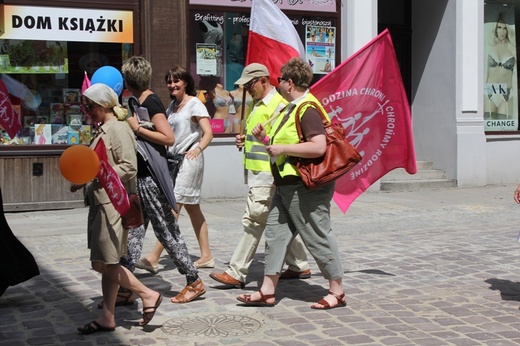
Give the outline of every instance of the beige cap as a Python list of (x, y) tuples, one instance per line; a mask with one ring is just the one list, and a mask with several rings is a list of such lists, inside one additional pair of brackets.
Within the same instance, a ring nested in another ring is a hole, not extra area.
[(245, 67), (240, 78), (235, 82), (235, 84), (242, 85), (247, 83), (253, 79), (257, 77), (269, 77), (269, 72), (266, 66), (258, 63), (251, 63)]

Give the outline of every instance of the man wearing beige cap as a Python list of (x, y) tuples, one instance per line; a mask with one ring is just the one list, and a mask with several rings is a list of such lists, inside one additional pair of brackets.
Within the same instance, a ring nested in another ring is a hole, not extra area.
[[(244, 87), (244, 91), (249, 92), (253, 99), (253, 103), (249, 107), (247, 116), (245, 120), (245, 134), (236, 135), (236, 144), (239, 149), (243, 149), (244, 155), (245, 179), (249, 189), (245, 213), (242, 220), (245, 232), (231, 258), (228, 270), (220, 274), (216, 273), (210, 273), (211, 278), (225, 285), (223, 288), (235, 287), (240, 288), (244, 287), (249, 268), (265, 228), (271, 198), (274, 188), (270, 165), (270, 160), (264, 146), (251, 134), (251, 130), (259, 123), (266, 123), (274, 114), (278, 114), (288, 104), (270, 83), (269, 78), (269, 72), (263, 64), (253, 63), (245, 67), (240, 78), (235, 83)], [(281, 279), (287, 279), (296, 278), (305, 279), (311, 276), (306, 254), (300, 235), (292, 243), (286, 258), (288, 269), (281, 274)]]

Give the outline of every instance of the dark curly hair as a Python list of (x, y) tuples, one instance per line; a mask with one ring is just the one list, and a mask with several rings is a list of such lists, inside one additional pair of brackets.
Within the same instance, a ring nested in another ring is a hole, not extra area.
[(183, 80), (186, 84), (186, 94), (193, 96), (197, 95), (194, 78), (191, 75), (186, 69), (180, 66), (176, 66), (169, 69), (165, 76), (165, 82), (168, 83), (168, 81), (174, 79), (178, 79)]

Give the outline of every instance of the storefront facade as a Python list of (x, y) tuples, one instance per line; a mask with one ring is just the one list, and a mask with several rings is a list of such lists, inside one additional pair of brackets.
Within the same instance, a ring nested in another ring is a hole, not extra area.
[[(154, 72), (154, 80), (159, 81), (173, 59), (182, 64), (181, 54), (175, 44), (171, 50), (168, 45), (178, 41), (176, 37), (162, 37), (154, 32), (163, 32), (163, 25), (182, 27), (181, 23), (171, 20), (171, 15), (181, 12), (182, 4), (155, 0), (153, 9), (148, 1), (130, 0), (125, 2), (100, 0), (84, 1), (57, 1), (45, 1), (44, 7), (40, 1), (1, 1), (0, 70), (2, 84), (6, 87), (11, 103), (23, 126), (15, 138), (10, 138), (5, 131), (1, 131), (0, 160), (0, 179), (5, 207), (7, 211), (65, 208), (83, 206), (83, 195), (79, 193), (72, 194), (69, 190), (70, 185), (61, 175), (59, 169), (59, 157), (64, 150), (71, 145), (79, 143), (87, 144), (91, 137), (91, 125), (80, 106), (80, 93), (85, 73), (90, 79), (98, 68), (107, 65), (119, 69), (126, 58), (134, 54), (147, 56), (157, 68)], [(167, 91), (161, 82), (158, 93), (167, 98)], [(164, 16), (162, 20), (151, 21), (159, 12)], [(157, 52), (152, 57), (151, 51)]]
[[(491, 135), (486, 134), (484, 126), (483, 107), (483, 39), (482, 35), (483, 23), (483, 1), (448, 0), (436, 2), (422, 0), (413, 2), (411, 11), (413, 23), (412, 49), (412, 78), (411, 99), (413, 126), (417, 160), (434, 162), (434, 167), (445, 170), (448, 178), (456, 180), (459, 187), (464, 186), (477, 186), (513, 181), (503, 175), (506, 171), (507, 162), (502, 162), (500, 167), (490, 167), (490, 155), (493, 143)], [(488, 173), (490, 169), (501, 171), (502, 178)]]
[[(413, 2), (411, 9), (412, 17), (412, 78), (411, 99), (413, 126), (417, 161), (432, 161), (435, 167), (446, 171), (447, 177), (456, 180), (459, 187), (468, 186), (480, 186), (491, 184), (513, 183), (517, 181), (520, 164), (511, 158), (511, 154), (517, 152), (520, 144), (519, 139), (518, 122), (512, 114), (489, 114), (490, 87), (512, 89), (512, 83), (506, 86), (500, 82), (488, 80), (487, 62), (489, 24), (485, 24), (486, 13), (497, 13), (496, 5), (503, 8), (506, 1), (480, 1), (454, 0), (434, 1), (421, 0)], [(510, 103), (516, 102), (517, 96), (511, 91)], [(509, 74), (509, 78), (518, 71), (514, 66), (514, 72)], [(514, 124), (505, 126), (500, 123)]]
[[(243, 177), (243, 152), (237, 150), (234, 143), (235, 135), (239, 130), (241, 91), (233, 84), (240, 76), (245, 64), (251, 5), (251, 1), (217, 0), (210, 3), (203, 0), (188, 0), (188, 29), (190, 34), (187, 41), (189, 70), (199, 84), (200, 88), (216, 99), (205, 102), (209, 112), (213, 116), (212, 125), (215, 136), (210, 147), (205, 152), (205, 172), (202, 190), (205, 197), (214, 198), (243, 197), (248, 192)], [(294, 25), (303, 43), (307, 58), (313, 68), (315, 81), (323, 77), (339, 63), (342, 49), (342, 9), (340, 1), (329, 0), (327, 1), (273, 1), (287, 16)], [(201, 57), (200, 51), (216, 52), (209, 59)], [(229, 104), (219, 104), (219, 100), (234, 100)], [(246, 104), (251, 101), (248, 97)]]
[[(340, 54), (336, 63), (344, 60), (388, 27), (393, 38), (411, 108), (415, 148), (417, 161), (428, 161), (433, 163), (434, 168), (444, 170), (447, 178), (456, 180), (458, 187), (513, 183), (519, 182), (520, 162), (513, 157), (520, 149), (520, 130), (518, 120), (518, 71), (516, 60), (518, 47), (514, 24), (520, 20), (520, 0), (477, 1), (471, 0), (343, 0), (338, 5), (338, 39), (337, 46)], [(491, 44), (496, 44), (489, 36), (498, 37), (494, 33), (498, 16), (503, 13), (509, 32), (509, 54), (502, 53), (501, 59), (491, 64), (488, 58)], [(227, 183), (216, 178), (212, 169), (207, 170), (204, 190), (210, 197), (220, 197), (219, 193)], [(232, 155), (210, 157), (208, 152), (208, 161), (212, 167), (237, 167), (238, 163), (229, 161)], [(509, 78), (505, 81), (490, 79), (489, 65), (505, 70), (499, 71), (498, 78), (505, 75)], [(239, 174), (223, 169), (224, 175), (232, 174), (234, 178), (240, 179)], [(508, 101), (507, 109), (496, 107), (500, 102)], [(378, 190), (379, 184), (375, 183), (371, 189)], [(496, 106), (492, 110), (489, 100)]]
[[(390, 27), (411, 107), (417, 161), (432, 161), (435, 168), (445, 170), (448, 178), (457, 180), (458, 186), (475, 186), (517, 182), (520, 163), (511, 156), (520, 151), (520, 134), (518, 122), (518, 71), (516, 63), (516, 36), (512, 36), (509, 56), (491, 63), (488, 58), (493, 41), (489, 38), (500, 13), (504, 11), (510, 35), (514, 35), (514, 24), (520, 17), (516, 12), (520, 5), (520, 0), (485, 1), (481, 0), (339, 0), (305, 1), (274, 1), (292, 21), (300, 35), (312, 64), (316, 66), (315, 81), (329, 72), (324, 69), (328, 59), (333, 68), (386, 28)], [(131, 53), (145, 56), (151, 61), (154, 71), (152, 88), (159, 94), (166, 105), (169, 101), (168, 92), (164, 83), (164, 75), (171, 66), (180, 65), (188, 67), (204, 91), (216, 93), (221, 89), (232, 95), (235, 90), (233, 83), (240, 75), (244, 62), (251, 1), (219, 0), (209, 3), (198, 0), (172, 1), (133, 0), (124, 2), (94, 0), (89, 2), (73, 1), (46, 1), (46, 8), (73, 8), (86, 15), (92, 8), (131, 14), (133, 32), (131, 42), (104, 42), (98, 39), (87, 42), (77, 42), (70, 38), (59, 40), (67, 43), (68, 72), (60, 71), (56, 74), (12, 73), (6, 74), (24, 83), (30, 81), (29, 89), (37, 88), (41, 80), (66, 76), (67, 83), (60, 79), (55, 91), (46, 91), (53, 98), (52, 102), (42, 95), (41, 105), (66, 102), (56, 100), (64, 97), (63, 90), (80, 88), (84, 70), (79, 64), (84, 55), (107, 57), (109, 65), (120, 66), (124, 55), (124, 44), (132, 44)], [(19, 145), (0, 146), (0, 185), (3, 189), (7, 210), (24, 210), (75, 206), (82, 204), (82, 196), (70, 195), (67, 182), (60, 176), (57, 161), (66, 145), (51, 144), (43, 145), (23, 143)], [(204, 198), (224, 198), (243, 197), (247, 190), (243, 183), (242, 154), (234, 146), (236, 113), (226, 110), (225, 117), (219, 117), (215, 101), (206, 103), (212, 115), (215, 138), (205, 153), (206, 160), (203, 192)], [(39, 6), (37, 1), (4, 1), (2, 5)], [(490, 80), (490, 66), (505, 69)], [(213, 51), (217, 54), (207, 60), (205, 53)], [(27, 106), (20, 103), (21, 112), (30, 111)], [(313, 37), (322, 34), (323, 45)], [(30, 132), (27, 141), (38, 138)]]

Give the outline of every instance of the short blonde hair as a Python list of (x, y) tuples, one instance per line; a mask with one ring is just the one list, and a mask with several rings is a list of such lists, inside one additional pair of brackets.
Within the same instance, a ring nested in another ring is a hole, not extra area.
[(122, 72), (126, 85), (131, 88), (139, 92), (145, 91), (150, 88), (151, 81), (152, 75), (152, 69), (151, 65), (145, 58), (138, 56), (132, 56), (126, 60), (123, 64), (122, 68)]

